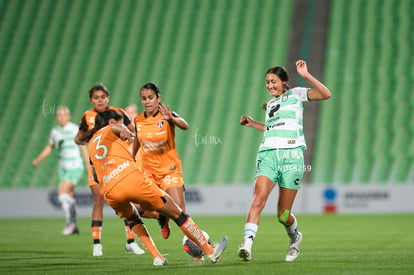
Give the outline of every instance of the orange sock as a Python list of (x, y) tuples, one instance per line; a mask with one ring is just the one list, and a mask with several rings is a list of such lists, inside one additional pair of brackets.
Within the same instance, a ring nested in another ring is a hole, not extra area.
[(135, 238), (135, 236), (131, 230), (128, 224), (127, 220), (124, 219), (125, 229), (125, 230), (127, 241), (131, 241), (130, 242), (134, 240)]
[(102, 221), (93, 220), (92, 223), (91, 227), (92, 237), (93, 243), (100, 243), (102, 227)]
[(135, 225), (132, 229), (132, 230), (136, 235), (139, 239), (141, 243), (145, 246), (146, 250), (151, 254), (152, 258), (160, 257), (161, 259), (165, 259), (164, 258), (158, 250), (155, 245), (144, 224), (139, 224)]
[(208, 241), (203, 234), (199, 227), (194, 223), (190, 217), (188, 217), (186, 221), (180, 226), (179, 225), (180, 228), (187, 237), (195, 243), (202, 249), (205, 254), (209, 255), (214, 253), (214, 249), (213, 248), (208, 242)]

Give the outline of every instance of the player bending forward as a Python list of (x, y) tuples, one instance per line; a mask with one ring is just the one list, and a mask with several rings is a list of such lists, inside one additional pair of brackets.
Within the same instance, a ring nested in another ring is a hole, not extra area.
[(128, 144), (134, 141), (135, 135), (122, 124), (122, 117), (116, 110), (107, 110), (97, 115), (94, 128), (84, 133), (81, 140), (88, 143), (89, 155), (99, 183), (101, 192), (107, 202), (116, 212), (119, 217), (127, 219), (130, 228), (139, 239), (153, 258), (153, 265), (164, 265), (168, 262), (158, 250), (139, 216), (138, 210), (131, 203), (140, 204), (145, 210), (156, 211), (172, 219), (179, 227), (186, 236), (199, 246), (213, 263), (217, 262), (227, 245), (228, 239), (225, 235), (217, 244), (210, 245), (200, 229), (189, 216), (182, 211), (166, 192), (160, 189), (151, 181), (145, 178), (136, 165), (132, 157)]

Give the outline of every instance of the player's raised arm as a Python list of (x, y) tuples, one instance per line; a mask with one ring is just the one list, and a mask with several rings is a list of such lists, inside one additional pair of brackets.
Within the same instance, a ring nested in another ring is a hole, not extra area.
[(328, 88), (308, 72), (307, 66), (306, 62), (302, 60), (298, 60), (296, 63), (297, 70), (298, 74), (304, 78), (313, 88), (311, 88), (308, 92), (308, 96), (309, 100), (315, 101), (320, 100), (326, 100), (330, 98), (331, 94)]
[(162, 103), (160, 103), (159, 106), (159, 110), (163, 117), (163, 118), (167, 120), (171, 123), (183, 130), (187, 130), (189, 127), (188, 123), (181, 117), (176, 115), (175, 114), (175, 113), (170, 110), (170, 106), (167, 106)]

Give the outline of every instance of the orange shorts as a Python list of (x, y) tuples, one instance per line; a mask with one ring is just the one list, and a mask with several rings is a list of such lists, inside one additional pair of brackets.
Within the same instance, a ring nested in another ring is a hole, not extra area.
[(158, 210), (164, 206), (166, 193), (155, 185), (152, 181), (146, 178), (140, 173), (131, 173), (107, 189), (103, 195), (108, 204), (114, 209), (119, 217), (124, 218), (129, 218), (132, 214), (132, 207), (131, 202), (140, 204), (143, 209), (150, 211), (154, 211)]
[(146, 177), (155, 182), (156, 185), (161, 189), (165, 191), (169, 188), (172, 187), (182, 187), (184, 184), (183, 176), (181, 171), (174, 171), (174, 172), (167, 174), (154, 174), (144, 173)]

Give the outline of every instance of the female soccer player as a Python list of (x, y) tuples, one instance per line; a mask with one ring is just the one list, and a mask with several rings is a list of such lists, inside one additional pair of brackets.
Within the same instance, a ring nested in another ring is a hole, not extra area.
[[(160, 188), (168, 193), (186, 214), (184, 191), (184, 185), (181, 161), (178, 155), (175, 144), (175, 128), (177, 127), (183, 130), (188, 130), (188, 123), (176, 113), (171, 111), (170, 108), (161, 103), (161, 96), (158, 87), (152, 83), (146, 83), (140, 90), (140, 101), (145, 110), (135, 118), (135, 125), (137, 138), (133, 148), (133, 156), (136, 156), (137, 162), (142, 168), (146, 176), (150, 177)], [(162, 237), (166, 239), (169, 237), (170, 231), (168, 223), (168, 218), (161, 215), (158, 219), (160, 224)]]
[(273, 98), (266, 104), (266, 120), (264, 124), (256, 121), (244, 114), (240, 119), (240, 124), (248, 127), (252, 127), (264, 132), (264, 139), (260, 146), (256, 161), (257, 165), (255, 185), (253, 198), (244, 228), (244, 237), (243, 242), (238, 251), (239, 257), (246, 262), (251, 260), (253, 242), (258, 230), (260, 215), (266, 203), (267, 199), (275, 184), (279, 184), (279, 194), (277, 215), (280, 222), (286, 229), (290, 242), (285, 260), (289, 262), (293, 261), (298, 257), (302, 235), (297, 229), (297, 220), (291, 212), (292, 206), (303, 176), (304, 166), (303, 151), (306, 147), (305, 139), (303, 133), (303, 102), (329, 99), (331, 95), (330, 90), (308, 72), (306, 61), (298, 60), (296, 64), (298, 74), (304, 78), (314, 88), (289, 88), (288, 83), (289, 78), (286, 69), (279, 66), (270, 68), (266, 73), (266, 88)]
[[(58, 125), (53, 128), (51, 132), (48, 145), (44, 148), (40, 154), (34, 159), (32, 163), (34, 167), (38, 167), (39, 163), (51, 153), (55, 147), (58, 151), (59, 165), (59, 176), (60, 184), (58, 190), (58, 199), (60, 202), (66, 218), (66, 225), (62, 232), (63, 235), (78, 234), (79, 232), (77, 225), (76, 214), (76, 208), (74, 194), (74, 187), (82, 176), (84, 169), (83, 162), (80, 149), (74, 142), (74, 138), (77, 132), (78, 128), (75, 124), (70, 121), (71, 117), (69, 108), (61, 106), (56, 109), (56, 118)], [(85, 148), (80, 148), (84, 150), (82, 153), (87, 154)]]
[(150, 211), (156, 211), (174, 220), (185, 235), (200, 247), (213, 263), (217, 261), (227, 245), (228, 240), (226, 236), (218, 243), (211, 246), (202, 232), (189, 216), (183, 212), (168, 194), (156, 186), (150, 178), (145, 177), (135, 162), (130, 152), (128, 141), (133, 143), (135, 136), (123, 123), (123, 116), (115, 110), (107, 110), (97, 115), (94, 128), (84, 133), (80, 140), (88, 143), (89, 154), (101, 192), (107, 202), (116, 212), (118, 216), (127, 220), (133, 232), (137, 235), (153, 258), (153, 265), (165, 265), (166, 261), (156, 248), (144, 226), (137, 210), (133, 204), (138, 204), (144, 209)]
[[(88, 130), (93, 128), (95, 124), (95, 118), (98, 113), (110, 109), (119, 111), (123, 116), (125, 125), (132, 130), (134, 129), (125, 111), (117, 107), (109, 106), (109, 93), (106, 87), (101, 84), (97, 84), (90, 89), (88, 93), (89, 93), (90, 102), (94, 107), (87, 111), (83, 115), (79, 126), (79, 130), (75, 138), (75, 142), (80, 145), (85, 144), (81, 142), (80, 137)], [(93, 247), (93, 256), (102, 256), (103, 254), (101, 240), (101, 235), (103, 219), (103, 215), (104, 199), (100, 193), (98, 184), (93, 177), (90, 168), (90, 166), (87, 162), (88, 172), (88, 183), (92, 193), (94, 204), (93, 206), (91, 227), (92, 231)], [(145, 252), (139, 247), (134, 240), (135, 236), (131, 233), (129, 227), (125, 220), (125, 228), (127, 240), (125, 247), (127, 251), (139, 255)]]

